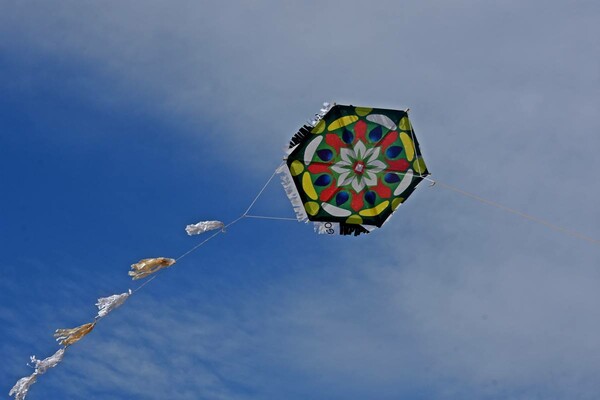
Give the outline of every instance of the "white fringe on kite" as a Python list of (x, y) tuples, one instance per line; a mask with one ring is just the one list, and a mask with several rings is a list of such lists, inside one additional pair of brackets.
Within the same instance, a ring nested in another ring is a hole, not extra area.
[(315, 114), (315, 117), (311, 120), (309, 122), (310, 125), (314, 127), (331, 109), (337, 103), (333, 102), (335, 103), (324, 102), (322, 108), (321, 108), (319, 113)]
[(121, 294), (116, 294), (108, 297), (100, 298), (96, 304), (99, 310), (96, 318), (103, 318), (109, 313), (123, 304), (132, 293), (130, 289), (129, 291)]
[(284, 163), (276, 170), (280, 177), (281, 182), (290, 201), (294, 209), (298, 221), (303, 222), (308, 222), (308, 215), (307, 215), (303, 204), (290, 172), (286, 164)]
[(64, 356), (65, 348), (61, 348), (53, 355), (42, 360), (36, 359), (35, 355), (30, 357), (31, 362), (35, 369), (35, 373), (38, 375), (44, 374), (48, 369), (53, 368), (60, 362), (61, 362)]
[[(285, 190), (286, 194), (293, 206), (298, 221), (303, 222), (308, 222), (308, 216), (306, 213), (305, 209), (288, 167), (284, 162), (276, 171), (280, 176), (281, 182)], [(324, 102), (322, 107), (315, 117), (308, 122), (308, 125), (315, 127), (336, 103)], [(297, 146), (297, 145), (286, 150), (286, 155), (290, 155)], [(316, 225), (315, 229), (319, 230), (320, 228)]]
[(220, 221), (202, 221), (195, 224), (191, 224), (186, 226), (185, 230), (189, 236), (201, 234), (205, 232), (217, 229), (224, 230), (224, 223)]
[(31, 385), (36, 382), (38, 374), (34, 372), (32, 375), (19, 379), (10, 391), (8, 396), (15, 396), (15, 400), (25, 400), (26, 396)]

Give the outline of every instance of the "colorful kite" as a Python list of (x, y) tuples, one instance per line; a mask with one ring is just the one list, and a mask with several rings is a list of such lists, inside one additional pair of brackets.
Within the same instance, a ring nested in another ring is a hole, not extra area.
[(132, 295), (151, 281), (164, 269), (173, 265), (234, 224), (245, 218), (260, 218), (286, 220), (295, 218), (253, 215), (248, 214), (277, 172), (281, 173), (285, 189), (295, 208), (297, 219), (315, 222), (320, 233), (332, 234), (338, 232), (345, 235), (367, 233), (375, 227), (381, 227), (399, 205), (407, 199), (417, 186), (429, 173), (421, 156), (419, 146), (405, 111), (334, 105), (326, 104), (314, 120), (302, 127), (292, 139), (285, 162), (269, 179), (241, 216), (226, 225), (219, 220), (208, 220), (188, 225), (185, 230), (189, 236), (216, 230), (216, 232), (174, 259), (163, 257), (143, 259), (132, 265), (128, 273), (133, 280), (144, 279), (154, 275), (136, 289), (98, 299), (96, 305), (99, 311), (93, 321), (70, 329), (56, 329), (54, 336), (62, 347), (51, 356), (41, 360), (32, 355), (30, 359), (35, 372), (18, 380), (8, 394), (18, 400), (25, 400), (31, 385), (35, 383), (38, 377), (61, 362), (67, 349), (90, 333), (101, 319), (120, 306)]
[(327, 102), (319, 115), (308, 124), (303, 126), (291, 140), (286, 162), (280, 170), (286, 191), (295, 209), (297, 218), (302, 221), (313, 220), (319, 233), (330, 234), (339, 233), (343, 235), (368, 233), (376, 227), (381, 227), (399, 206), (409, 197), (416, 187), (429, 173), (422, 157), (418, 142), (409, 120), (407, 111), (337, 105), (330, 106)]

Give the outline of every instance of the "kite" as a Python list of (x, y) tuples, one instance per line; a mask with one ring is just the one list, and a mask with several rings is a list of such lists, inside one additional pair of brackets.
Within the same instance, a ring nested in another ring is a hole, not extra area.
[[(57, 329), (53, 335), (62, 347), (51, 356), (41, 360), (32, 355), (30, 359), (35, 369), (34, 373), (19, 379), (8, 394), (18, 400), (24, 400), (31, 386), (38, 377), (61, 362), (67, 348), (81, 340), (92, 331), (100, 320), (125, 303), (130, 296), (155, 278), (160, 271), (173, 265), (234, 224), (246, 218), (311, 221), (315, 223), (317, 232), (327, 234), (358, 235), (382, 226), (399, 206), (408, 198), (422, 180), (430, 180), (428, 171), (406, 111), (325, 104), (319, 113), (292, 138), (283, 163), (271, 176), (241, 216), (227, 224), (217, 220), (207, 220), (186, 226), (186, 233), (191, 236), (211, 231), (217, 231), (174, 259), (165, 257), (145, 258), (132, 265), (128, 274), (133, 280), (144, 279), (154, 275), (136, 289), (98, 299), (96, 305), (98, 312), (93, 321), (70, 329)], [(296, 218), (253, 215), (248, 213), (277, 173), (280, 173), (285, 190), (296, 212)]]
[(421, 181), (430, 175), (422, 156), (416, 136), (408, 117), (408, 111), (326, 104), (316, 118), (303, 126), (290, 142), (285, 163), (279, 170), (287, 194), (294, 207), (298, 221), (314, 221), (316, 232), (324, 234), (359, 235), (381, 227), (401, 204), (405, 202)]
[[(246, 209), (240, 216), (227, 224), (217, 220), (202, 221), (186, 226), (186, 233), (191, 236), (215, 230), (215, 232), (174, 259), (163, 257), (143, 259), (132, 265), (128, 274), (133, 280), (144, 279), (154, 275), (136, 289), (97, 299), (98, 312), (93, 321), (71, 329), (57, 329), (53, 335), (63, 348), (41, 361), (33, 355), (30, 359), (35, 371), (30, 375), (19, 379), (8, 394), (18, 400), (25, 400), (30, 388), (40, 376), (61, 362), (68, 347), (78, 342), (92, 331), (100, 320), (125, 303), (128, 298), (155, 278), (158, 273), (195, 251), (210, 240), (245, 218), (312, 221), (317, 232), (323, 234), (359, 235), (384, 225), (399, 206), (405, 202), (422, 180), (434, 183), (423, 159), (417, 139), (406, 110), (359, 107), (325, 103), (323, 108), (292, 137), (283, 163), (271, 176)], [(250, 210), (278, 172), (281, 176), (283, 185), (296, 213), (296, 218), (249, 214)], [(510, 208), (441, 182), (440, 186), (457, 193), (595, 244), (600, 244), (598, 240)]]

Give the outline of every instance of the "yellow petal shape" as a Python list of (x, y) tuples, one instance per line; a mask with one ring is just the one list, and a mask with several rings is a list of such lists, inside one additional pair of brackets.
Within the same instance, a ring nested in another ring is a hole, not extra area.
[(372, 110), (372, 108), (364, 107), (357, 107), (356, 106), (355, 111), (359, 116), (365, 116), (369, 114)]
[(351, 124), (355, 122), (359, 119), (358, 116), (354, 115), (349, 115), (351, 116), (345, 116), (338, 119), (332, 122), (329, 126), (329, 131), (332, 131), (337, 129)]
[(310, 215), (312, 216), (316, 215), (319, 211), (319, 204), (315, 202), (308, 202), (304, 204), (306, 212)]
[(408, 117), (403, 117), (400, 122), (399, 124), (399, 128), (402, 130), (409, 131), (411, 130), (411, 127)]
[(380, 204), (375, 207), (368, 209), (361, 210), (359, 213), (361, 216), (372, 217), (379, 215), (388, 206), (390, 202), (386, 200)]
[(304, 171), (304, 167), (303, 163), (297, 160), (295, 160), (291, 163), (290, 167), (290, 171), (293, 176), (297, 176), (298, 175)]
[(408, 161), (412, 161), (414, 157), (414, 146), (413, 142), (411, 138), (407, 133), (403, 132), (400, 133), (400, 138), (402, 142)]
[(422, 174), (427, 170), (426, 165), (423, 159), (424, 158), (419, 157), (413, 164), (413, 168), (418, 174)]
[(405, 199), (401, 197), (400, 197), (393, 199), (392, 204), (392, 210), (396, 210), (404, 201)]
[(324, 120), (320, 120), (311, 131), (314, 134), (318, 134), (322, 133), (325, 129), (326, 124)]
[(351, 215), (351, 216), (347, 218), (346, 223), (349, 224), (362, 224), (363, 222), (362, 218), (360, 216), (356, 215)]
[(302, 177), (302, 186), (304, 191), (308, 196), (310, 199), (315, 200), (318, 198), (317, 192), (316, 191), (311, 180), (311, 176), (308, 172), (304, 172), (303, 176)]

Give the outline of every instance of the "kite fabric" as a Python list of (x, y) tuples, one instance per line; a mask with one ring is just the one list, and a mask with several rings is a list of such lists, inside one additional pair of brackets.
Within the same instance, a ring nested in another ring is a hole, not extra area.
[(139, 262), (131, 265), (131, 270), (128, 274), (135, 280), (144, 278), (164, 268), (169, 267), (175, 264), (176, 260), (170, 258), (161, 257), (157, 258), (149, 258), (140, 260)]
[(80, 340), (94, 329), (96, 322), (88, 323), (75, 328), (67, 329), (57, 329), (54, 334), (54, 336), (61, 345), (68, 346), (72, 345)]
[(33, 363), (35, 369), (35, 373), (39, 375), (44, 374), (48, 369), (53, 368), (60, 362), (61, 362), (64, 356), (65, 348), (60, 348), (55, 354), (42, 360), (35, 359), (35, 355), (30, 357), (31, 363)]
[(130, 289), (129, 291), (121, 294), (117, 294), (107, 297), (99, 298), (96, 304), (99, 310), (96, 318), (103, 318), (109, 313), (123, 304), (132, 293)]
[(323, 108), (309, 124), (303, 126), (290, 142), (285, 164), (280, 169), (283, 184), (299, 221), (314, 221), (316, 232), (326, 234), (358, 235), (382, 226), (402, 203), (410, 196), (417, 186), (429, 173), (423, 159), (415, 133), (409, 120), (407, 111), (339, 105), (325, 103)]
[(10, 391), (8, 396), (15, 396), (15, 400), (25, 400), (26, 396), (31, 385), (36, 382), (38, 374), (34, 372), (32, 375), (19, 379)]
[(191, 224), (186, 226), (185, 230), (189, 236), (201, 234), (205, 232), (217, 229), (224, 230), (224, 223), (220, 221), (202, 221), (195, 224)]

